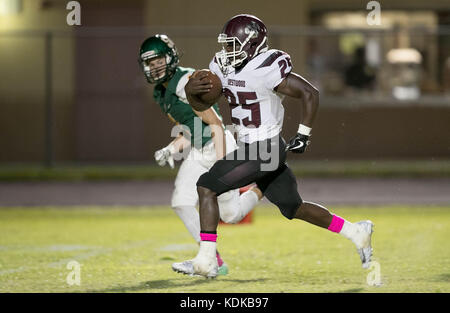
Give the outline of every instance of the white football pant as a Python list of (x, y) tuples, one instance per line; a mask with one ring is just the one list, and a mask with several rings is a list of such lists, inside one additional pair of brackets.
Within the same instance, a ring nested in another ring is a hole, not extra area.
[[(199, 214), (196, 208), (198, 204), (198, 196), (196, 183), (201, 175), (205, 173), (212, 167), (216, 160), (216, 153), (212, 142), (200, 150), (192, 148), (187, 158), (182, 162), (175, 181), (175, 188), (172, 195), (171, 205), (175, 212), (181, 219), (190, 233), (198, 243), (200, 241), (200, 223)], [(220, 214), (220, 218), (226, 223), (237, 223), (243, 219), (253, 208), (259, 200), (257, 194), (250, 190), (240, 195), (238, 189), (234, 189), (223, 194), (218, 197), (218, 202)], [(230, 131), (225, 131), (227, 152), (229, 153), (237, 148), (236, 143)]]

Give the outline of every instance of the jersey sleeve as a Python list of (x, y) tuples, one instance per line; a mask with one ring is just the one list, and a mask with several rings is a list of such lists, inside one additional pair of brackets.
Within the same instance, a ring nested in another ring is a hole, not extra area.
[(180, 100), (186, 103), (188, 103), (187, 97), (184, 89), (189, 79), (190, 75), (192, 75), (193, 71), (189, 71), (180, 78), (177, 84), (176, 89), (176, 94)]
[(280, 84), (287, 76), (292, 70), (292, 65), (290, 57), (287, 53), (277, 50), (270, 55), (262, 64), (261, 68), (264, 81), (265, 87), (272, 90)]

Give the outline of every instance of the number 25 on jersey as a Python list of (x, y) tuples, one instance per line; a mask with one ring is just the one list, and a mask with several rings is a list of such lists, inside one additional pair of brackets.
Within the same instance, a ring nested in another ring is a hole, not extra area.
[[(234, 124), (238, 125), (242, 125), (246, 127), (252, 126), (250, 127), (258, 128), (261, 124), (260, 103), (258, 102), (248, 103), (247, 101), (257, 100), (256, 92), (237, 91), (237, 98), (230, 89), (226, 88), (224, 90), (224, 94), (228, 101), (231, 111), (231, 119)], [(237, 109), (240, 105), (243, 110), (249, 110), (249, 116), (243, 118), (239, 118), (233, 111)]]

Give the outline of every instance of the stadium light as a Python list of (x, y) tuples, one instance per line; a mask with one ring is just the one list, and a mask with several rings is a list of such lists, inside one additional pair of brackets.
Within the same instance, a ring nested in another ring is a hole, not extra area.
[(20, 13), (22, 9), (22, 0), (0, 0), (0, 16), (4, 16), (16, 14)]
[(411, 48), (402, 48), (398, 49), (394, 49), (390, 50), (387, 54), (387, 60), (391, 63), (411, 63), (420, 64), (422, 61), (422, 57), (420, 53), (420, 52), (415, 49)]

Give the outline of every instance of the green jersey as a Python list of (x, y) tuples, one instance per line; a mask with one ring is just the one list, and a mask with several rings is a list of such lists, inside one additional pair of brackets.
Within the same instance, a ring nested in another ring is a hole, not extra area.
[[(166, 89), (162, 84), (157, 84), (154, 89), (154, 100), (160, 105), (161, 109), (171, 120), (177, 124), (185, 125), (189, 128), (191, 143), (193, 147), (201, 148), (212, 139), (210, 130), (204, 130), (209, 125), (200, 120), (200, 119), (195, 113), (188, 102), (184, 91), (184, 87), (188, 81), (189, 77), (195, 70), (191, 68), (186, 68), (178, 66), (174, 75), (169, 82), (169, 83)], [(221, 120), (217, 103), (212, 106), (218, 115)]]

